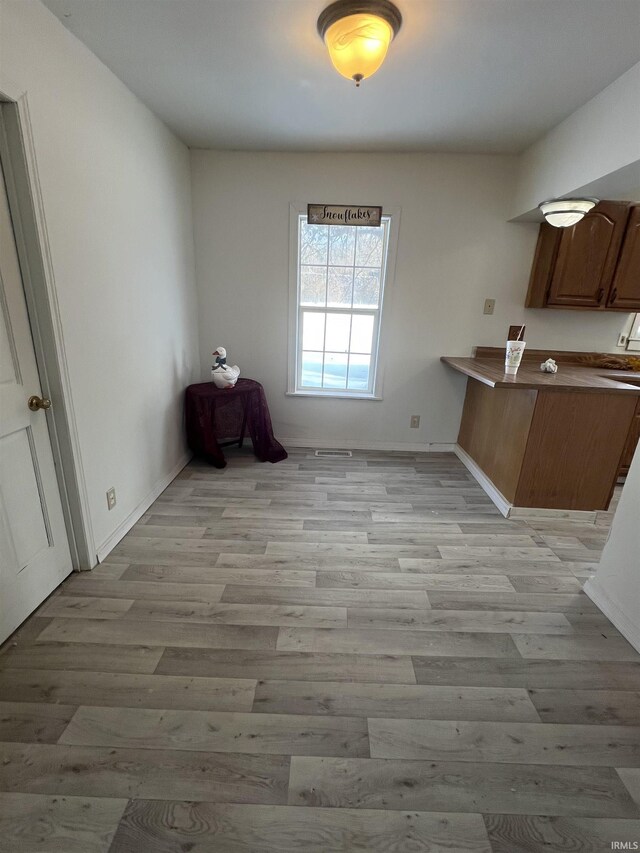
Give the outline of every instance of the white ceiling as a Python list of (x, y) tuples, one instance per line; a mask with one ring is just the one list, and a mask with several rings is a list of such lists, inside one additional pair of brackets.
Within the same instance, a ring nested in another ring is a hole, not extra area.
[(640, 0), (396, 0), (405, 20), (381, 70), (358, 89), (335, 72), (316, 30), (317, 16), (329, 1), (317, 0), (43, 0), (46, 6), (191, 147), (286, 150), (411, 150), (493, 152), (520, 152), (640, 60)]

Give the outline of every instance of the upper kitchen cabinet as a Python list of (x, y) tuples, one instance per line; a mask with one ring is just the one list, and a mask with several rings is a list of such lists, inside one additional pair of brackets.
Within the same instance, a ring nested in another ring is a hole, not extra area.
[(633, 311), (640, 311), (640, 206), (632, 207), (626, 230), (621, 251), (608, 301), (608, 307), (622, 310)]
[(630, 203), (602, 201), (576, 225), (568, 228), (556, 228), (546, 223), (541, 224), (525, 307), (573, 308), (627, 311), (640, 310), (640, 207), (632, 207)]

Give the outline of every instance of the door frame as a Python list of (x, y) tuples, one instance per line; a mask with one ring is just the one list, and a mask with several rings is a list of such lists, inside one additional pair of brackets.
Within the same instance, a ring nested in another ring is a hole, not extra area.
[(0, 158), (2, 162), (36, 358), (43, 395), (52, 399), (54, 404), (47, 413), (47, 422), (74, 571), (88, 570), (97, 564), (95, 541), (90, 517), (88, 496), (83, 468), (62, 324), (37, 164), (27, 92), (13, 82), (3, 77), (0, 81)]

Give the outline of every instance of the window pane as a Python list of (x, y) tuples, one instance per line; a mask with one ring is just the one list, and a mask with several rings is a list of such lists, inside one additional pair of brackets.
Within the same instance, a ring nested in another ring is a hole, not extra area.
[(327, 352), (325, 355), (324, 366), (323, 387), (328, 388), (339, 388), (346, 389), (347, 365), (347, 355), (344, 353), (337, 353)]
[(310, 391), (323, 391), (352, 396), (370, 393), (376, 372), (375, 347), (383, 298), (384, 276), (383, 270), (389, 234), (387, 217), (381, 227), (307, 224), (305, 216), (299, 216), (298, 291), (298, 338), (295, 342), (298, 362), (296, 369), (298, 388)]
[(337, 226), (331, 225), (329, 229), (329, 264), (353, 266), (356, 236), (355, 234), (356, 226)]
[(315, 350), (322, 351), (324, 348), (324, 339), (325, 317), (325, 313), (307, 312), (303, 312), (302, 346), (304, 350)]
[(357, 245), (355, 262), (356, 266), (369, 266), (382, 267), (383, 253), (384, 231), (383, 226), (374, 228), (357, 227)]
[(371, 315), (358, 315), (352, 315), (352, 324), (350, 348), (350, 352), (371, 354), (374, 323), (374, 317)]
[(320, 388), (322, 385), (323, 359), (323, 353), (307, 352), (303, 351), (302, 356), (301, 387), (311, 387)]
[(310, 225), (302, 220), (301, 228), (300, 262), (303, 264), (327, 264), (328, 233), (328, 227), (321, 225)]
[(381, 274), (379, 269), (356, 269), (354, 280), (353, 305), (356, 305), (377, 308), (379, 303), (380, 287), (380, 276)]
[(352, 354), (350, 358), (348, 380), (348, 390), (368, 391), (369, 387), (370, 359), (370, 355), (354, 355)]
[(353, 267), (329, 267), (328, 274), (328, 282), (327, 305), (332, 306), (351, 307), (352, 293), (353, 271)]
[(326, 267), (310, 266), (302, 266), (300, 272), (300, 302), (304, 305), (324, 305), (326, 296)]
[(349, 336), (351, 315), (347, 314), (342, 314), (328, 313), (326, 323), (326, 333), (325, 346), (327, 350), (338, 352), (347, 352), (349, 348)]

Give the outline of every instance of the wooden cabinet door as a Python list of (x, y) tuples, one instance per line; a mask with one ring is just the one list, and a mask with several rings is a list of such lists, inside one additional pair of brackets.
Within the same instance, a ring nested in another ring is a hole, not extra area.
[(538, 238), (530, 275), (528, 290), (525, 302), (525, 307), (532, 308), (546, 308), (550, 283), (553, 272), (562, 230), (545, 222), (540, 225)]
[(618, 202), (601, 202), (577, 224), (562, 231), (546, 303), (551, 306), (602, 308), (606, 306), (629, 214), (630, 204)]
[(613, 308), (632, 311), (640, 311), (640, 205), (632, 208), (625, 233), (624, 238), (607, 305)]
[(620, 462), (620, 474), (626, 474), (629, 468), (640, 439), (640, 404), (638, 404), (635, 417), (633, 419), (624, 448)]

